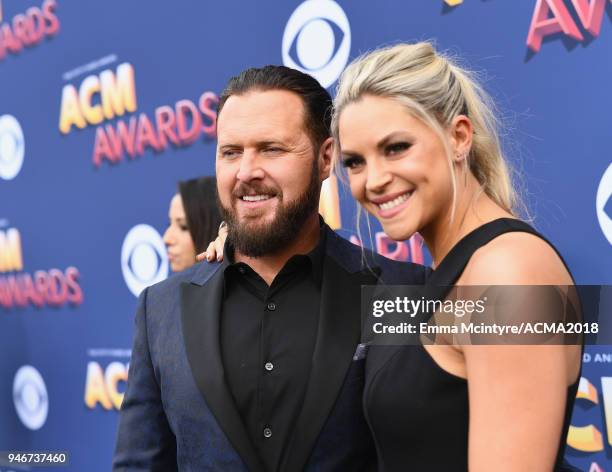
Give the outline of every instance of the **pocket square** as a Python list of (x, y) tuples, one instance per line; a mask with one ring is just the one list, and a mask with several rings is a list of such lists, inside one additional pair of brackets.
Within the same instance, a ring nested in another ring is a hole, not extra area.
[(365, 359), (370, 346), (370, 342), (366, 342), (368, 343), (360, 343), (357, 347), (353, 356), (353, 360), (355, 361), (363, 359)]

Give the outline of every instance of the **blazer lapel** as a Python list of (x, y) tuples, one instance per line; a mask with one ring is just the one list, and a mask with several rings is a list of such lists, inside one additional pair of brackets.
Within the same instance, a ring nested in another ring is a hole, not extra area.
[(360, 340), (361, 327), (360, 298), (361, 285), (376, 283), (376, 276), (368, 272), (349, 273), (332, 258), (328, 256), (324, 263), (319, 324), (311, 371), (302, 409), (298, 417), (292, 439), (287, 451), (282, 469), (288, 471), (303, 470), (319, 435), (332, 409), (343, 383), (347, 371), (352, 361), (352, 356)]
[(219, 323), (223, 290), (223, 270), (218, 270), (201, 282), (195, 281), (181, 284), (181, 306), (182, 326), (187, 356), (196, 384), (222, 429), (251, 472), (264, 471), (263, 467), (256, 451), (252, 444), (225, 380), (221, 356), (219, 336), (220, 336)]

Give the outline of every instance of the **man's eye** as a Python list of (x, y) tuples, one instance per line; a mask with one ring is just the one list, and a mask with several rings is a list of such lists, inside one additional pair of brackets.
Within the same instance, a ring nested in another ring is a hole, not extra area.
[(270, 147), (264, 149), (264, 152), (269, 153), (274, 153), (272, 154), (278, 153), (282, 153), (283, 151), (283, 149), (276, 147)]
[(388, 155), (394, 155), (399, 154), (409, 149), (411, 145), (410, 143), (406, 142), (396, 142), (398, 143), (393, 143), (385, 147), (385, 153)]
[(239, 151), (235, 150), (225, 150), (220, 154), (225, 158), (232, 158), (236, 157), (240, 154)]

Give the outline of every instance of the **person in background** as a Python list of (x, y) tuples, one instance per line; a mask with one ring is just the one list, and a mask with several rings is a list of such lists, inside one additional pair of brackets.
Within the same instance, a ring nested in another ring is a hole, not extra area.
[(196, 263), (196, 254), (204, 250), (209, 241), (215, 237), (220, 224), (221, 218), (216, 203), (216, 181), (214, 177), (202, 177), (179, 182), (178, 191), (171, 200), (169, 211), (169, 225), (164, 234), (163, 239), (167, 249), (168, 257), (172, 271), (177, 272), (187, 269)]

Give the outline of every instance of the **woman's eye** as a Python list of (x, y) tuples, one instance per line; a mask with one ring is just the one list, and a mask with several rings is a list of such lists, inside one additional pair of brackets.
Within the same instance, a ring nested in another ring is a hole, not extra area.
[(363, 164), (363, 159), (362, 159), (358, 157), (350, 157), (343, 159), (342, 162), (343, 167), (350, 169), (355, 169), (359, 167), (359, 166)]
[(188, 229), (189, 229), (187, 225), (179, 225), (180, 229), (183, 231), (188, 231)]
[(393, 155), (401, 153), (409, 149), (411, 145), (411, 144), (407, 142), (397, 142), (399, 143), (394, 143), (389, 145), (385, 147), (386, 154), (391, 155)]

